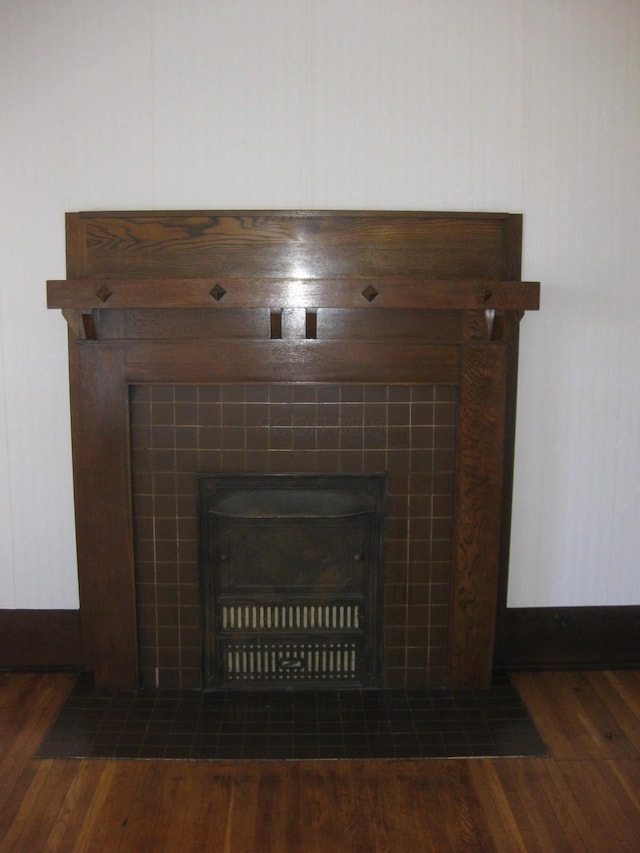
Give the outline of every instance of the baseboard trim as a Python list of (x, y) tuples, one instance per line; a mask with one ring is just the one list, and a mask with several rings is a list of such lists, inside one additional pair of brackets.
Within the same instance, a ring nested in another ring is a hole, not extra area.
[(83, 665), (82, 644), (80, 626), (80, 610), (0, 610), (0, 669), (21, 669), (78, 668)]
[[(640, 666), (640, 606), (604, 606), (598, 607), (540, 608), (513, 608), (504, 610), (498, 623), (494, 661), (496, 669), (527, 669), (585, 667), (617, 667)], [(84, 665), (79, 610), (0, 610), (0, 669), (19, 669), (80, 668)]]
[(600, 606), (596, 607), (540, 608), (505, 609), (499, 619), (494, 660), (496, 669), (526, 669), (588, 667), (617, 667), (640, 666), (640, 606)]

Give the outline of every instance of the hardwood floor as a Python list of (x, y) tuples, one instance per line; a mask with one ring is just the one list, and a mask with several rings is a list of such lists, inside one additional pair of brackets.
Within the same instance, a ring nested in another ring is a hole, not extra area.
[(216, 762), (34, 759), (38, 746), (75, 680), (70, 674), (5, 674), (0, 677), (0, 851), (62, 851), (129, 851), (133, 853), (226, 851), (230, 853), (384, 851), (540, 851), (546, 853), (561, 851), (636, 851), (640, 846), (640, 672), (636, 671), (518, 674), (513, 677), (551, 753), (549, 758), (455, 760), (220, 763)]

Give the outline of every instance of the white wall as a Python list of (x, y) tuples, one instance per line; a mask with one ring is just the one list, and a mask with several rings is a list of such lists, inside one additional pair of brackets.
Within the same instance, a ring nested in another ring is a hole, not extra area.
[(59, 313), (45, 310), (45, 279), (65, 276), (63, 211), (89, 209), (201, 208), (396, 208), (523, 211), (525, 217), (523, 277), (543, 281), (542, 311), (523, 320), (510, 599), (511, 606), (640, 604), (640, 279), (640, 3), (631, 0), (108, 0), (0, 0), (0, 336), (0, 608), (77, 607), (66, 369), (66, 325)]

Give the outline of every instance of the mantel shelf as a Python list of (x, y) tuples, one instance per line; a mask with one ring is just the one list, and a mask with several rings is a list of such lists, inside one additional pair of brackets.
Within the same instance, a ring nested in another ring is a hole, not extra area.
[(396, 278), (383, 276), (374, 278), (357, 277), (312, 279), (302, 278), (227, 277), (213, 278), (85, 278), (48, 281), (48, 308), (84, 310), (109, 309), (258, 309), (267, 307), (317, 309), (379, 309), (478, 310), (482, 309), (524, 311), (539, 309), (539, 283), (485, 279), (462, 279)]

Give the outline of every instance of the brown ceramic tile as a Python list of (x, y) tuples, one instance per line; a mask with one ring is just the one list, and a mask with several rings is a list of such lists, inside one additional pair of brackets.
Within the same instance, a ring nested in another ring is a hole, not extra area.
[(356, 384), (348, 384), (340, 386), (340, 398), (342, 403), (348, 403), (363, 402), (364, 398), (364, 387)]
[(179, 572), (177, 563), (174, 561), (166, 562), (156, 561), (155, 565), (156, 571), (156, 584), (177, 584), (179, 580)]
[(435, 386), (421, 385), (411, 386), (411, 397), (412, 403), (429, 402), (435, 399)]
[(248, 427), (258, 427), (265, 429), (269, 424), (269, 408), (267, 404), (261, 403), (254, 403), (252, 404), (247, 404), (245, 411), (245, 425)]
[(150, 388), (150, 396), (155, 409), (155, 404), (158, 403), (168, 402), (173, 403), (174, 397), (174, 386), (152, 385)]
[(130, 387), (130, 398), (132, 402), (149, 402), (151, 399), (151, 386), (147, 385), (134, 385)]
[(339, 404), (325, 403), (327, 404), (319, 404), (316, 408), (316, 421), (319, 429), (336, 428), (340, 427), (340, 416), (341, 412)]
[(405, 560), (398, 562), (387, 561), (385, 565), (385, 584), (406, 584), (407, 580), (407, 564)]
[(245, 407), (244, 403), (223, 403), (222, 408), (222, 427), (243, 427), (245, 424)]
[[(387, 458), (389, 466), (389, 471), (396, 472), (401, 475), (407, 475), (411, 468), (411, 451), (407, 450), (395, 450), (391, 448), (387, 452)], [(402, 493), (407, 494), (407, 481), (406, 476), (402, 476)]]
[(230, 404), (244, 404), (245, 398), (245, 386), (222, 386), (221, 391), (221, 399), (224, 408), (225, 407)]
[(247, 403), (266, 403), (269, 399), (269, 386), (265, 385), (249, 385), (245, 387), (245, 399)]
[(241, 473), (245, 471), (246, 465), (245, 452), (242, 450), (225, 450), (221, 455), (222, 462), (221, 467), (223, 472), (228, 473)]
[(219, 403), (221, 399), (221, 394), (222, 390), (221, 386), (198, 386), (198, 402), (201, 404)]
[(253, 473), (269, 473), (269, 456), (262, 450), (247, 450), (245, 454), (246, 471)]
[[(149, 440), (157, 450), (154, 455), (135, 448), (132, 457), (136, 526), (136, 551), (149, 547), (165, 559), (154, 568), (168, 585), (184, 574), (177, 571), (177, 541), (181, 561), (188, 557), (190, 589), (182, 588), (177, 598), (192, 605), (191, 611), (172, 605), (173, 616), (146, 606), (143, 597), (139, 609), (150, 622), (143, 625), (151, 632), (154, 619), (187, 620), (199, 629), (197, 549), (196, 471), (351, 472), (388, 470), (387, 510), (393, 526), (388, 534), (387, 599), (394, 620), (412, 618), (407, 607), (407, 573), (422, 586), (409, 588), (410, 601), (430, 610), (425, 598), (428, 580), (439, 582), (430, 603), (440, 606), (448, 601), (448, 563), (451, 557), (451, 541), (430, 541), (429, 521), (434, 487), (439, 497), (433, 500), (434, 514), (443, 520), (437, 531), (450, 533), (455, 433), (455, 389), (403, 386), (259, 386), (132, 388), (132, 434), (140, 446)], [(156, 542), (149, 538), (149, 529), (139, 525), (153, 506), (158, 517), (170, 520), (158, 529)], [(441, 427), (417, 423), (417, 416), (438, 408)], [(405, 535), (410, 488), (413, 533), (410, 541), (411, 565)], [(180, 662), (177, 672), (197, 671), (199, 664), (192, 658)], [(175, 532), (176, 515), (191, 519)], [(424, 613), (428, 623), (441, 620), (439, 614)], [(408, 474), (409, 463), (429, 470)], [(425, 519), (425, 533), (417, 526), (416, 517)], [(161, 594), (162, 601), (170, 602), (169, 586)], [(173, 436), (178, 448), (165, 447)], [(152, 478), (147, 469), (152, 464), (157, 466)], [(427, 453), (435, 443), (439, 455)], [(189, 654), (199, 654), (199, 641)], [(446, 651), (446, 637), (437, 636)], [(223, 434), (219, 428), (222, 419), (227, 426)], [(141, 540), (139, 533), (146, 530), (147, 540)], [(327, 426), (342, 423), (341, 428)]]
[(279, 385), (276, 384), (269, 386), (269, 399), (272, 404), (289, 403), (292, 401), (293, 395), (293, 386), (289, 385)]
[(337, 403), (340, 399), (340, 386), (336, 385), (316, 385), (316, 398), (318, 403)]
[(340, 471), (344, 473), (357, 473), (363, 471), (363, 455), (361, 451), (347, 450), (342, 450), (340, 454)]
[(408, 604), (411, 606), (417, 606), (421, 608), (420, 620), (423, 618), (424, 607), (428, 606), (430, 602), (430, 588), (428, 584), (419, 584), (413, 583), (409, 585), (408, 594)]
[[(176, 402), (175, 407), (175, 421), (176, 425), (196, 425), (198, 421), (198, 407), (197, 402)], [(176, 393), (180, 390), (178, 386)]]
[(222, 451), (233, 450), (245, 450), (245, 431), (243, 427), (235, 426), (224, 426), (222, 429)]
[[(407, 668), (420, 668), (424, 671), (428, 665), (429, 661), (429, 653), (427, 648), (407, 648)], [(424, 673), (423, 675), (422, 684), (424, 683)], [(420, 686), (420, 681), (417, 685)]]
[(423, 584), (428, 583), (431, 578), (431, 574), (429, 564), (425, 561), (418, 561), (416, 562), (409, 562), (408, 573), (409, 583), (414, 584)]
[(222, 422), (222, 406), (218, 403), (201, 403), (199, 406), (199, 425), (202, 427), (219, 427)]
[(340, 431), (336, 428), (319, 428), (316, 432), (317, 446), (318, 450), (338, 450), (340, 446)]
[(456, 405), (452, 402), (438, 402), (434, 407), (434, 424), (437, 426), (450, 426), (455, 424), (456, 420)]

